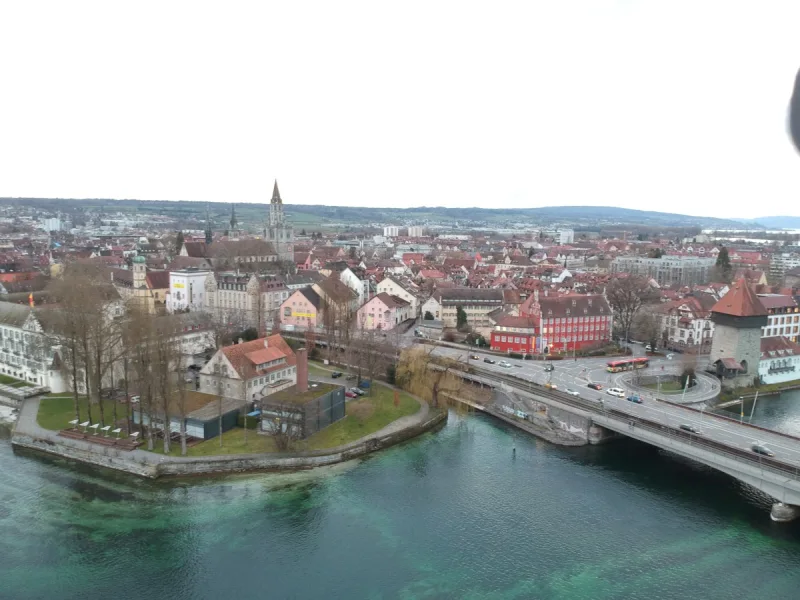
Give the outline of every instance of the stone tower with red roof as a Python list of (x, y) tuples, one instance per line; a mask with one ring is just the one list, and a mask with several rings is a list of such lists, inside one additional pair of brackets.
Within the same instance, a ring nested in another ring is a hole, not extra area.
[(711, 309), (711, 317), (715, 324), (709, 363), (710, 367), (714, 369), (725, 387), (744, 386), (751, 386), (758, 377), (762, 329), (768, 323), (768, 313), (756, 295), (744, 279), (738, 279), (731, 288)]

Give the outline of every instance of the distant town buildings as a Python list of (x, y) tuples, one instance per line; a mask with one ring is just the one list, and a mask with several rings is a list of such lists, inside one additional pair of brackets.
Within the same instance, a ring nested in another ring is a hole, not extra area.
[(711, 258), (688, 256), (668, 256), (658, 258), (651, 258), (636, 256), (619, 256), (612, 261), (611, 268), (612, 273), (627, 273), (631, 275), (643, 277), (656, 281), (660, 287), (679, 286), (692, 286), (706, 283), (710, 280), (711, 271), (717, 259)]
[(383, 229), (383, 235), (388, 238), (399, 237), (399, 226), (384, 226)]

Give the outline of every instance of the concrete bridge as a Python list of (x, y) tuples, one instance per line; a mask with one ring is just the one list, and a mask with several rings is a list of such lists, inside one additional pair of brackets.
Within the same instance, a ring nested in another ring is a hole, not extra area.
[[(482, 368), (473, 362), (470, 373), (463, 373), (463, 377), (480, 384), (512, 391), (520, 398), (546, 405), (553, 421), (572, 433), (583, 435), (589, 443), (599, 443), (618, 434), (633, 438), (714, 468), (750, 485), (776, 499), (770, 516), (776, 521), (790, 521), (800, 515), (800, 439), (728, 418), (707, 413), (703, 410), (658, 399), (647, 399), (641, 404), (608, 395), (601, 398), (570, 395), (521, 378), (511, 373), (506, 374)], [(757, 443), (768, 448), (775, 456), (767, 456), (753, 452), (752, 447)]]

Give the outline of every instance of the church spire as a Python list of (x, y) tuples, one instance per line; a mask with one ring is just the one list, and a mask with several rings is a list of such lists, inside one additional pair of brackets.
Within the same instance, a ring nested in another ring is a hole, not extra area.
[(280, 196), (279, 190), (278, 188), (277, 179), (276, 178), (274, 182), (273, 195), (271, 201), (271, 203), (276, 204), (282, 204), (282, 200)]
[(237, 226), (238, 222), (235, 213), (235, 204), (232, 204), (231, 209), (231, 213), (230, 224), (231, 230), (235, 230)]
[(205, 241), (207, 245), (211, 244), (213, 240), (213, 236), (211, 226), (209, 215), (208, 204), (206, 204), (206, 213), (205, 236)]

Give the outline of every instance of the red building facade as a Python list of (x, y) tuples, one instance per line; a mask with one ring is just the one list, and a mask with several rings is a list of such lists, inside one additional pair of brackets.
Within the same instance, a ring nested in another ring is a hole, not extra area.
[(498, 317), (491, 335), (490, 345), (493, 350), (504, 352), (511, 352), (525, 354), (532, 354), (536, 352), (536, 324), (535, 319), (529, 317), (509, 316)]
[(538, 344), (535, 351), (539, 353), (567, 353), (589, 349), (607, 344), (611, 341), (613, 315), (606, 299), (600, 295), (539, 296), (536, 291), (533, 302), (526, 302), (521, 309), (522, 316), (534, 318), (539, 336)]

